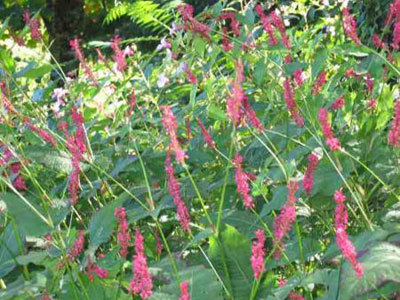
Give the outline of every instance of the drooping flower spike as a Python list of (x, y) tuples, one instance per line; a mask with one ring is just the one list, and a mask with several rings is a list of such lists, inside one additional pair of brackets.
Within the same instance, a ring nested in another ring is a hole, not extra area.
[(261, 276), (264, 270), (265, 250), (264, 244), (266, 239), (263, 231), (259, 229), (259, 230), (255, 231), (256, 239), (253, 243), (252, 248), (252, 254), (251, 259), (250, 259), (255, 279), (258, 280)]
[(237, 153), (236, 154), (233, 160), (233, 163), (235, 167), (235, 180), (237, 187), (237, 192), (243, 197), (244, 203), (245, 208), (247, 209), (251, 208), (255, 206), (254, 201), (251, 195), (250, 194), (249, 178), (246, 172), (244, 172), (242, 167), (243, 157)]
[(348, 219), (347, 209), (344, 203), (346, 199), (345, 195), (339, 190), (337, 190), (334, 195), (334, 200), (336, 201), (335, 218), (336, 239), (338, 247), (342, 253), (343, 257), (347, 259), (350, 263), (358, 278), (361, 279), (363, 275), (363, 268), (361, 264), (357, 259), (357, 255), (355, 247), (349, 239), (346, 232)]
[(314, 185), (314, 172), (319, 162), (319, 160), (317, 156), (311, 153), (308, 157), (308, 164), (307, 169), (304, 176), (303, 183), (303, 187), (305, 191), (308, 196), (311, 196), (312, 192), (312, 189)]
[(335, 151), (340, 149), (341, 147), (340, 141), (334, 136), (329, 119), (329, 114), (327, 109), (325, 108), (321, 108), (318, 112), (318, 119), (320, 122), (322, 129), (322, 131), (326, 139), (325, 143), (329, 147), (331, 151)]
[(356, 45), (360, 45), (361, 43), (357, 35), (356, 28), (356, 22), (353, 16), (352, 16), (347, 8), (345, 8), (342, 10), (343, 18), (343, 25), (345, 33), (349, 38), (353, 40)]
[(125, 207), (120, 206), (122, 207), (117, 207), (114, 212), (114, 217), (118, 218), (119, 226), (117, 236), (117, 240), (120, 246), (120, 250), (119, 251), (120, 255), (124, 258), (126, 258), (130, 244), (131, 238), (128, 229), (128, 225), (126, 217)]

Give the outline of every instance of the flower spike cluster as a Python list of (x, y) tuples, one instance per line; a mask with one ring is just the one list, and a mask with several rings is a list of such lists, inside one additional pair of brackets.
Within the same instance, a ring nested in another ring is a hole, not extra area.
[(76, 58), (78, 59), (81, 64), (83, 68), (84, 72), (88, 78), (92, 80), (93, 83), (97, 85), (97, 82), (92, 71), (87, 62), (81, 49), (79, 40), (76, 38), (71, 40), (70, 41), (69, 43), (71, 48), (75, 53)]
[(252, 202), (254, 201), (251, 195), (250, 194), (250, 187), (248, 182), (249, 178), (249, 177), (246, 172), (243, 171), (242, 164), (243, 160), (242, 156), (237, 153), (236, 154), (234, 160), (233, 158), (233, 163), (235, 167), (235, 181), (237, 185), (237, 192), (243, 197), (244, 203), (245, 208), (248, 209), (253, 207), (256, 205)]
[(121, 44), (121, 40), (119, 36), (115, 36), (112, 40), (111, 38), (111, 47), (114, 53), (114, 60), (117, 65), (117, 69), (119, 72), (123, 72), (127, 67), (127, 62), (126, 64), (124, 52), (119, 47), (120, 42)]
[(153, 283), (152, 282), (152, 278), (148, 271), (147, 266), (147, 260), (144, 251), (144, 239), (142, 235), (138, 229), (136, 229), (135, 234), (135, 250), (136, 254), (133, 257), (133, 262), (132, 266), (133, 270), (133, 278), (130, 283), (130, 292), (135, 295), (139, 295), (143, 299), (149, 298), (152, 294)]
[(308, 158), (309, 162), (304, 176), (303, 183), (303, 187), (307, 195), (309, 196), (312, 194), (312, 190), (314, 183), (314, 171), (317, 166), (319, 162), (319, 160), (317, 156), (313, 154), (310, 154)]
[(180, 290), (181, 294), (179, 300), (189, 300), (191, 299), (189, 294), (188, 291), (188, 283), (187, 281), (180, 283)]
[(212, 137), (205, 127), (201, 120), (199, 119), (198, 118), (197, 122), (202, 132), (203, 136), (204, 139), (208, 147), (213, 148), (211, 149), (216, 149), (216, 146), (214, 141)]
[(274, 238), (273, 242), (275, 248), (274, 257), (277, 261), (281, 256), (282, 252), (285, 247), (283, 239), (286, 235), (291, 229), (293, 223), (294, 223), (296, 216), (296, 212), (295, 203), (299, 200), (295, 195), (298, 188), (298, 184), (297, 181), (290, 181), (287, 186), (288, 193), (286, 202), (283, 206), (278, 217), (275, 218), (274, 223)]
[(261, 275), (264, 270), (265, 248), (264, 249), (265, 239), (266, 241), (265, 235), (263, 231), (259, 229), (259, 230), (255, 231), (256, 239), (257, 240), (253, 242), (252, 249), (252, 254), (251, 259), (250, 259), (255, 279), (258, 280), (261, 276)]
[(322, 131), (326, 139), (326, 145), (328, 145), (331, 151), (335, 151), (340, 149), (341, 147), (340, 141), (334, 136), (329, 119), (329, 114), (327, 109), (323, 108), (320, 108), (318, 112), (318, 119), (321, 123)]
[(344, 258), (346, 258), (350, 263), (358, 278), (362, 278), (363, 274), (363, 268), (360, 262), (358, 262), (356, 250), (354, 246), (347, 236), (347, 224), (348, 218), (347, 209), (344, 203), (346, 199), (345, 195), (339, 190), (337, 190), (334, 195), (334, 199), (336, 202), (335, 218), (336, 238), (337, 243), (338, 247), (342, 253)]
[(177, 215), (182, 228), (185, 231), (190, 232), (190, 217), (188, 209), (182, 199), (180, 193), (180, 189), (178, 180), (174, 177), (174, 170), (171, 162), (171, 158), (169, 152), (167, 152), (165, 163), (165, 170), (167, 175), (168, 183), (168, 189), (171, 196), (173, 197), (174, 203), (177, 209)]
[(304, 125), (304, 119), (299, 112), (297, 103), (295, 99), (294, 91), (290, 81), (291, 80), (287, 78), (284, 82), (284, 97), (286, 104), (287, 107), (293, 119), (296, 123), (298, 126), (303, 127)]
[(174, 152), (175, 153), (175, 157), (178, 162), (183, 165), (184, 161), (187, 156), (184, 151), (181, 147), (178, 140), (177, 131), (177, 124), (176, 119), (170, 107), (171, 106), (166, 105), (160, 107), (162, 111), (163, 115), (162, 123), (165, 130), (168, 134), (170, 138), (170, 146)]
[(360, 45), (361, 43), (357, 35), (356, 28), (356, 22), (353, 16), (352, 16), (347, 8), (345, 8), (342, 10), (343, 18), (343, 25), (345, 34), (351, 39), (353, 40), (356, 45)]
[(119, 251), (120, 255), (124, 258), (127, 256), (131, 238), (129, 233), (128, 230), (128, 225), (126, 217), (125, 207), (120, 206), (122, 207), (117, 207), (114, 212), (114, 216), (118, 219), (119, 223), (119, 227), (117, 235), (117, 240), (120, 246), (120, 250)]
[(25, 10), (23, 14), (23, 19), (26, 25), (29, 26), (31, 33), (33, 39), (39, 42), (42, 40), (42, 36), (40, 30), (40, 23), (38, 19), (36, 18), (32, 18), (31, 20), (30, 12), (27, 10)]
[(391, 129), (389, 132), (388, 136), (389, 144), (390, 144), (395, 147), (400, 147), (400, 101), (396, 101), (395, 103), (394, 118)]
[(271, 23), (270, 22), (267, 15), (265, 15), (265, 14), (261, 5), (262, 4), (257, 4), (255, 8), (255, 10), (260, 17), (261, 21), (263, 24), (264, 31), (268, 34), (269, 38), (269, 42), (271, 46), (277, 45), (279, 43), (278, 42), (274, 34), (274, 30)]
[(193, 6), (192, 6), (188, 4), (183, 4), (178, 7), (178, 8), (183, 20), (183, 28), (184, 30), (193, 32), (194, 34), (198, 33), (202, 37), (208, 41), (210, 40), (210, 38), (209, 34), (211, 30), (209, 26), (198, 21), (193, 17), (194, 11)]

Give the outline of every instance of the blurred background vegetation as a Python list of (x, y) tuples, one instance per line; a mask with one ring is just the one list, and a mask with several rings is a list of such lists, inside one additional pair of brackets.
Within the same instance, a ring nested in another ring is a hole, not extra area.
[[(50, 49), (53, 55), (67, 71), (75, 69), (78, 65), (68, 44), (71, 38), (78, 37), (83, 40), (84, 44), (90, 42), (96, 46), (103, 46), (105, 51), (110, 51), (107, 43), (97, 42), (95, 41), (109, 41), (112, 36), (119, 35), (128, 43), (135, 42), (141, 52), (149, 52), (153, 51), (163, 36), (167, 34), (168, 28), (165, 24), (170, 24), (174, 18), (177, 6), (184, 1), (194, 6), (196, 15), (200, 13), (208, 6), (215, 4), (219, 0), (76, 0), (0, 0), (0, 21), (9, 18), (9, 24), (12, 30), (11, 34), (18, 35), (24, 27), (22, 15), (27, 8), (34, 15), (39, 16), (45, 25), (48, 42), (52, 42)], [(387, 0), (359, 0), (349, 2), (351, 8), (355, 13), (357, 20), (359, 35), (365, 44), (369, 43), (372, 33), (378, 28), (382, 28), (386, 11), (391, 1)], [(295, 15), (291, 20), (291, 26), (303, 26), (307, 22), (308, 24), (317, 23), (320, 18), (338, 14), (338, 8), (332, 5), (336, 1), (330, 0), (269, 0), (260, 2), (271, 2), (271, 8), (281, 5), (294, 6), (298, 4), (308, 8), (307, 15)], [(220, 0), (224, 6), (229, 5), (231, 0)], [(253, 0), (243, 0), (241, 3), (245, 4)], [(323, 5), (328, 3), (332, 6)]]

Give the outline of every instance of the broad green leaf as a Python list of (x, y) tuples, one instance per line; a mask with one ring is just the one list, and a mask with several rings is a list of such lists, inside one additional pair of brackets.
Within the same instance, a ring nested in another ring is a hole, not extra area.
[[(16, 195), (9, 193), (0, 194), (0, 199), (6, 203), (8, 212), (14, 219), (17, 225), (26, 235), (35, 237), (42, 236), (50, 232), (52, 228), (42, 219), (45, 215), (43, 209), (39, 206), (35, 200), (31, 198), (26, 196), (25, 199), (32, 205), (30, 206)], [(36, 212), (31, 208), (33, 207), (36, 211)]]
[(27, 265), (31, 263), (38, 265), (41, 265), (45, 258), (48, 257), (48, 252), (46, 251), (30, 251), (29, 253), (25, 255), (21, 255), (15, 258), (17, 259), (18, 264), (23, 265)]
[(206, 48), (206, 41), (205, 41), (200, 37), (197, 35), (193, 42), (193, 46), (195, 51), (200, 57), (204, 57), (204, 53)]
[(68, 175), (72, 170), (72, 164), (70, 156), (67, 153), (60, 151), (54, 149), (46, 146), (41, 147), (39, 146), (31, 146), (24, 153), (27, 158), (33, 161), (43, 164), (48, 167), (54, 170), (66, 172)]
[[(188, 282), (188, 291), (192, 300), (201, 300), (205, 299), (222, 300), (222, 287), (217, 278), (212, 270), (199, 265), (194, 267), (186, 268), (178, 273), (182, 281)], [(177, 288), (178, 282), (174, 281), (167, 285), (161, 288), (161, 292), (166, 294), (173, 295), (175, 300), (180, 295), (180, 291)]]
[(355, 275), (350, 264), (346, 261), (343, 266), (340, 281), (340, 299), (344, 300), (358, 298), (371, 292), (375, 292), (376, 289), (390, 282), (397, 283), (400, 289), (400, 248), (394, 245), (385, 242), (376, 245), (366, 250), (367, 252), (363, 254), (359, 259), (363, 267), (364, 274), (362, 278), (358, 279)]
[[(209, 241), (209, 255), (211, 260), (223, 281), (228, 288), (231, 284), (234, 299), (248, 299), (253, 281), (253, 274), (250, 263), (251, 251), (251, 240), (242, 234), (233, 227), (227, 224), (221, 235), (221, 245), (215, 237), (211, 237)], [(224, 261), (222, 257), (224, 257), (227, 269), (228, 269), (228, 278), (224, 272)]]
[(113, 201), (113, 202), (108, 204), (102, 208), (97, 212), (95, 214), (91, 219), (89, 225), (90, 243), (91, 247), (95, 248), (101, 244), (107, 242), (110, 238), (113, 230), (118, 220), (114, 216), (114, 209), (122, 205), (123, 201), (122, 199), (118, 199)]
[(266, 66), (262, 57), (261, 59), (259, 59), (255, 66), (254, 75), (256, 80), (256, 84), (259, 86), (260, 86), (263, 80), (265, 72), (266, 72)]
[(208, 107), (207, 111), (208, 115), (209, 118), (217, 120), (227, 120), (226, 113), (220, 109), (220, 108), (213, 104), (210, 104)]
[(9, 224), (2, 233), (0, 237), (0, 278), (4, 277), (16, 267), (16, 263), (15, 259), (20, 252), (18, 245), (18, 238), (20, 239), (21, 243), (25, 242), (24, 236), (20, 230), (17, 230), (17, 234), (20, 236), (17, 238), (11, 224)]

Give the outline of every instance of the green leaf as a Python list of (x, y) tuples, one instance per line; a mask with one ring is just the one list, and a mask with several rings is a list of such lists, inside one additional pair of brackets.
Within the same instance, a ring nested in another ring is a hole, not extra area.
[(328, 51), (325, 49), (320, 49), (315, 55), (314, 62), (312, 65), (312, 77), (314, 78), (325, 68), (327, 59), (328, 57)]
[(30, 146), (25, 152), (25, 156), (29, 159), (36, 162), (43, 164), (48, 167), (56, 171), (62, 171), (68, 174), (72, 171), (72, 164), (70, 156), (65, 152), (59, 151), (52, 148), (45, 146), (43, 147), (39, 146)]
[(36, 213), (32, 209), (32, 206), (40, 214), (43, 216), (45, 215), (42, 208), (38, 205), (36, 201), (32, 198), (25, 196), (26, 200), (31, 204), (31, 207), (16, 195), (9, 193), (4, 193), (0, 195), (0, 199), (6, 203), (8, 212), (14, 219), (18, 227), (23, 230), (26, 235), (35, 237), (42, 236), (51, 231), (51, 227)]
[(227, 120), (226, 115), (226, 113), (220, 109), (220, 108), (213, 104), (210, 104), (208, 107), (207, 111), (208, 115), (209, 118), (217, 120)]
[(256, 84), (259, 86), (260, 86), (263, 80), (264, 75), (265, 75), (266, 68), (263, 57), (262, 58), (258, 60), (255, 66), (254, 75), (256, 80)]
[(91, 247), (95, 248), (101, 244), (107, 242), (110, 238), (114, 227), (116, 226), (117, 220), (114, 216), (114, 209), (122, 205), (124, 199), (118, 199), (100, 209), (91, 219), (89, 225), (90, 243)]
[[(4, 277), (16, 267), (16, 263), (15, 259), (20, 253), (18, 245), (18, 240), (13, 229), (11, 224), (9, 224), (1, 235), (0, 238), (0, 278)], [(24, 243), (24, 238), (22, 232), (18, 230), (19, 237), (22, 243)]]
[(36, 68), (34, 67), (38, 64), (36, 63), (29, 63), (25, 68), (16, 74), (16, 77), (24, 77), (32, 79), (43, 76), (44, 75), (48, 73), (52, 70), (52, 66), (47, 64)]
[[(198, 265), (193, 267), (187, 268), (179, 272), (179, 276), (182, 282), (184, 281), (188, 282), (188, 291), (192, 300), (201, 300), (205, 299), (222, 300), (222, 287), (214, 273), (211, 269), (207, 269), (202, 266)], [(180, 293), (177, 288), (178, 284), (175, 280), (168, 285), (161, 288), (161, 292), (167, 294), (176, 296), (170, 299), (176, 299), (179, 297)], [(154, 298), (155, 299), (160, 299), (158, 298)], [(152, 297), (149, 299), (153, 299)]]
[(48, 252), (46, 251), (32, 251), (25, 255), (21, 255), (16, 258), (18, 264), (23, 265), (27, 265), (31, 263), (38, 265), (41, 265), (44, 260), (48, 255)]
[(358, 298), (371, 292), (375, 292), (376, 289), (390, 282), (397, 283), (400, 287), (400, 248), (388, 243), (384, 242), (367, 249), (367, 253), (363, 255), (359, 259), (363, 267), (364, 274), (362, 278), (358, 279), (355, 275), (350, 264), (346, 261), (343, 266), (340, 281), (340, 299), (344, 300)]
[(197, 35), (193, 42), (193, 46), (196, 53), (198, 53), (199, 56), (203, 58), (204, 57), (204, 53), (206, 48), (206, 41), (203, 40), (203, 39), (198, 36)]
[[(222, 248), (216, 237), (211, 237), (209, 241), (209, 255), (211, 260), (227, 288), (230, 282), (232, 287), (233, 299), (244, 299), (248, 300), (253, 280), (253, 275), (250, 263), (251, 251), (251, 240), (239, 232), (233, 227), (229, 225), (226, 225), (224, 230), (221, 235)], [(223, 261), (222, 257), (224, 257), (226, 262), (226, 266), (228, 270), (229, 278), (227, 278), (224, 269)]]

